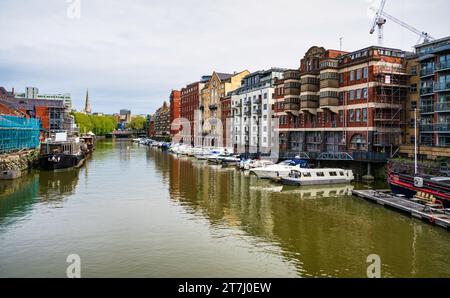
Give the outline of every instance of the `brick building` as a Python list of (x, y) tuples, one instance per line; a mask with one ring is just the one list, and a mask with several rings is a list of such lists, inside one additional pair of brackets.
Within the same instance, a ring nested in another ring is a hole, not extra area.
[(368, 160), (384, 158), (396, 152), (402, 141), (402, 134), (404, 126), (404, 115), (403, 110), (408, 94), (408, 77), (405, 66), (405, 53), (400, 50), (378, 47), (371, 47), (348, 53), (316, 47), (312, 47), (305, 55), (298, 70), (289, 70), (284, 73), (284, 100), (278, 99), (279, 105), (285, 109), (277, 114), (280, 127), (280, 137), (283, 141), (286, 151), (303, 155), (312, 159), (339, 159)]
[[(172, 90), (171, 94), (170, 95), (170, 121), (171, 125), (173, 123), (175, 119), (177, 119), (181, 117), (181, 92), (177, 90)], [(170, 135), (172, 139), (180, 130), (178, 129), (174, 130), (170, 129)]]
[[(199, 109), (200, 107), (200, 101), (201, 91), (204, 87), (206, 83), (210, 80), (211, 76), (204, 76), (200, 81), (193, 83), (189, 84), (181, 90), (181, 107), (180, 111), (181, 115), (181, 118), (188, 120), (190, 124), (191, 132), (190, 140), (184, 140), (184, 143), (189, 144), (194, 144), (194, 142), (198, 144), (202, 144), (202, 133), (201, 129), (202, 125), (201, 113)], [(196, 141), (193, 136), (199, 136)]]
[(154, 134), (156, 139), (163, 140), (168, 140), (170, 137), (170, 108), (167, 103), (168, 102), (164, 102), (163, 106), (159, 108), (156, 112), (154, 116)]

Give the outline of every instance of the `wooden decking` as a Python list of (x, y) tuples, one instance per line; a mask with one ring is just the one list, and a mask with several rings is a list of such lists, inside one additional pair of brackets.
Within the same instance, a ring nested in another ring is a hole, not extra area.
[(427, 222), (433, 225), (439, 226), (446, 229), (450, 229), (450, 210), (446, 210), (436, 209), (413, 201), (408, 199), (391, 195), (389, 190), (353, 190), (352, 193), (356, 196), (373, 202), (383, 206), (391, 208), (404, 213), (409, 214), (413, 217)]

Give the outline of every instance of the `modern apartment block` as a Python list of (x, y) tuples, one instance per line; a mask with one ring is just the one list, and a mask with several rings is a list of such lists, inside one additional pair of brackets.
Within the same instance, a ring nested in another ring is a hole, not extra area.
[(430, 159), (435, 159), (439, 157), (450, 157), (450, 37), (446, 37), (435, 41), (422, 44), (415, 46), (416, 50), (417, 60), (420, 65), (420, 71), (418, 73), (420, 84), (420, 153), (423, 157)]
[(231, 106), (233, 113), (233, 124), (231, 125), (232, 133), (232, 142), (235, 153), (269, 153), (272, 147), (275, 127), (274, 118), (274, 85), (277, 79), (282, 78), (284, 69), (278, 68), (272, 68), (272, 69), (255, 72), (250, 74), (243, 78), (241, 87), (231, 93)]
[(329, 160), (341, 159), (369, 161), (396, 153), (402, 141), (402, 129), (404, 125), (404, 115), (403, 110), (408, 94), (408, 77), (405, 67), (405, 53), (400, 50), (378, 47), (371, 47), (349, 53), (316, 47), (312, 47), (302, 59), (298, 70), (289, 70), (284, 73), (284, 84), (283, 89), (284, 98), (277, 98), (277, 112), (280, 129), (280, 144), (287, 153), (304, 156), (304, 158)]

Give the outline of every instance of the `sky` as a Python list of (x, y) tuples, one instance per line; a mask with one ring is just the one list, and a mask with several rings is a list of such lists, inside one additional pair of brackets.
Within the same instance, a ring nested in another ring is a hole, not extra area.
[[(369, 7), (378, 6), (379, 0), (226, 0), (51, 0), (0, 0), (0, 86), (23, 92), (26, 86), (38, 87), (41, 93), (71, 93), (74, 107), (81, 110), (84, 104), (86, 90), (89, 89), (93, 112), (114, 113), (123, 108), (130, 108), (133, 114), (152, 114), (169, 96), (172, 89), (179, 89), (214, 71), (230, 73), (244, 70), (255, 71), (273, 67), (298, 68), (300, 59), (310, 47), (316, 45), (331, 49), (339, 49), (342, 36), (342, 50), (353, 51), (378, 43), (376, 35), (368, 35), (374, 17)], [(450, 4), (449, 0), (387, 0), (385, 11), (437, 38), (449, 36), (450, 22), (448, 15)], [(385, 27), (384, 46), (412, 51), (419, 37), (395, 23), (388, 21)]]

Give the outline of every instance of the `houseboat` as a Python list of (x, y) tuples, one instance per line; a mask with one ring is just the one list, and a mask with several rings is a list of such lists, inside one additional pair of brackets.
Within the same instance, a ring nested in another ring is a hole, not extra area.
[(411, 199), (413, 199), (418, 192), (434, 197), (446, 208), (450, 208), (450, 178), (446, 172), (440, 169), (421, 165), (416, 166), (408, 162), (397, 160), (391, 160), (388, 164), (387, 175), (390, 186), (393, 193)]
[(46, 140), (41, 145), (39, 163), (40, 170), (53, 170), (70, 168), (80, 166), (84, 160), (85, 154), (82, 149), (84, 142), (79, 138), (68, 138), (66, 133), (57, 133), (54, 137)]
[(282, 176), (278, 179), (285, 185), (296, 186), (322, 185), (343, 184), (351, 183), (354, 179), (353, 171), (351, 170), (326, 168), (322, 169), (295, 169), (290, 172), (288, 176)]

